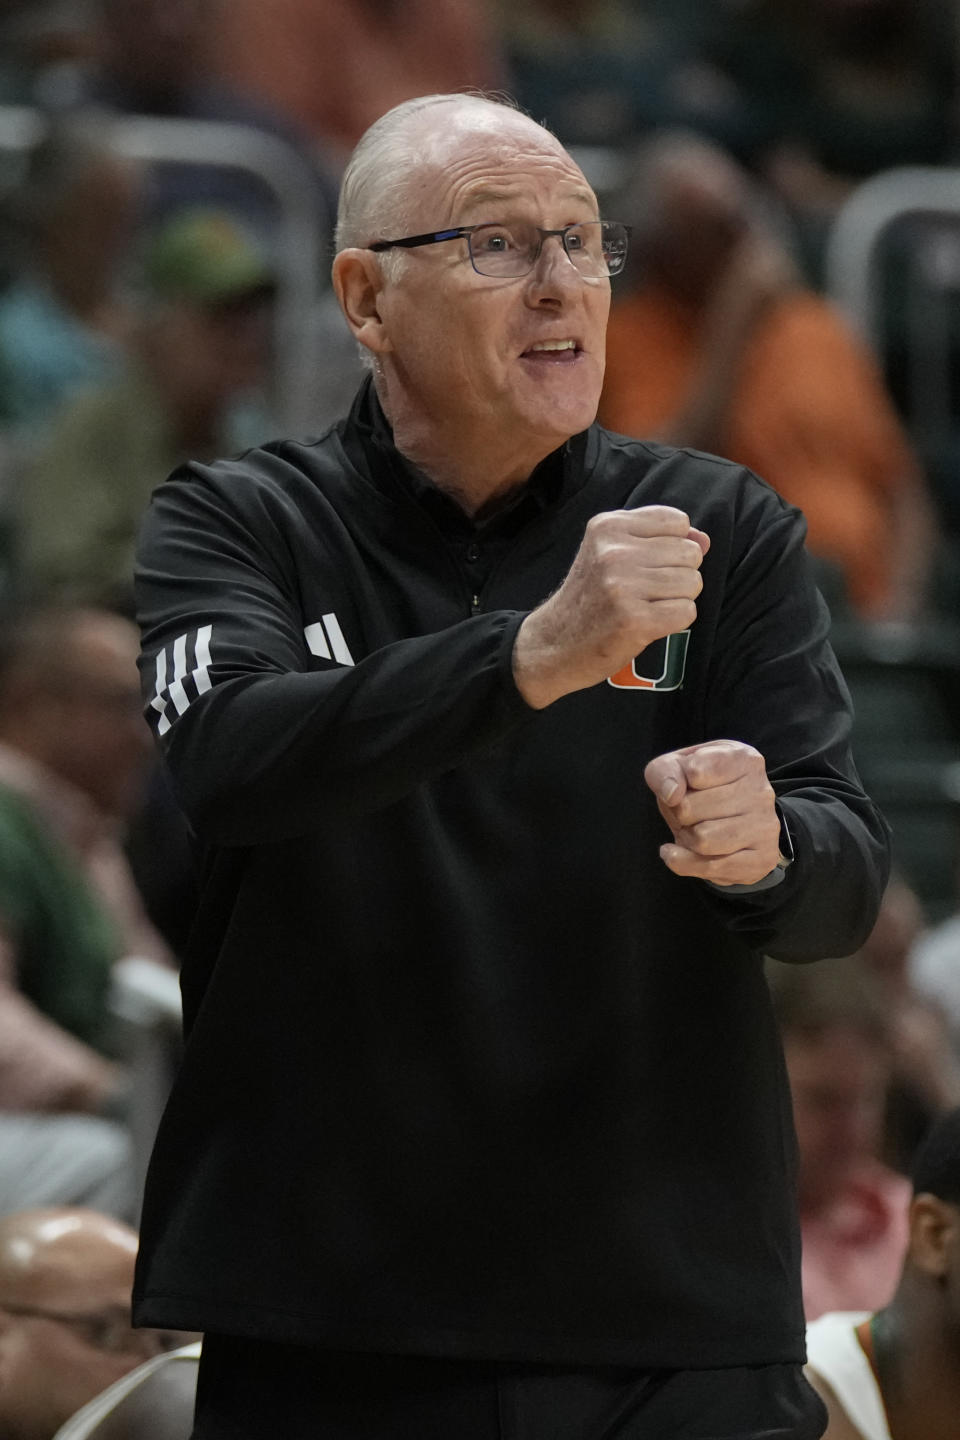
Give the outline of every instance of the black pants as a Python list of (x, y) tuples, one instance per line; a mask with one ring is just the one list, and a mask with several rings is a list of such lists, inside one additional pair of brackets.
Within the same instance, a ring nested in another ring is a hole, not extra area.
[(556, 1367), (335, 1353), (262, 1342), (207, 1336), (200, 1365), (194, 1440), (682, 1440), (819, 1440), (826, 1427), (826, 1411), (796, 1365), (778, 1365), (717, 1370), (639, 1371), (620, 1368), (580, 1370)]

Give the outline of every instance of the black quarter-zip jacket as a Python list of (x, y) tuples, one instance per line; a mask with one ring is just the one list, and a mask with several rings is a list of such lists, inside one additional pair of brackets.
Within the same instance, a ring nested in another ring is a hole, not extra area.
[[(807, 574), (802, 517), (748, 471), (716, 458), (620, 438), (594, 426), (544, 463), (515, 504), (477, 531), (399, 459), (368, 383), (347, 419), (311, 445), (280, 441), (230, 462), (185, 467), (156, 492), (143, 530), (137, 579), (147, 710), (181, 803), (206, 851), (203, 893), (182, 973), (186, 1050), (158, 1135), (146, 1190), (135, 1300), (138, 1322), (339, 1348), (559, 1363), (685, 1368), (801, 1361), (804, 1353), (789, 1092), (762, 969), (763, 952), (796, 962), (851, 952), (871, 929), (887, 873), (887, 828), (863, 793), (849, 754), (849, 700), (827, 641), (828, 615)], [(651, 647), (618, 677), (532, 712), (513, 684), (510, 653), (519, 624), (564, 578), (594, 513), (645, 504), (677, 505), (712, 539), (690, 635)], [(642, 773), (654, 754), (710, 738), (740, 738), (762, 752), (797, 856), (779, 886), (736, 895), (667, 872), (657, 850), (669, 836)]]

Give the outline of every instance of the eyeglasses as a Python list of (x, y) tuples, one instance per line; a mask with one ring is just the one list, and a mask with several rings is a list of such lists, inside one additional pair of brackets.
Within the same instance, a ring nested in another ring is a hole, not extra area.
[(571, 224), (559, 229), (546, 229), (521, 221), (464, 226), (402, 238), (375, 242), (366, 248), (378, 252), (396, 248), (412, 248), (466, 237), (471, 264), (478, 274), (498, 278), (515, 278), (533, 271), (546, 239), (552, 236), (559, 237), (567, 257), (585, 280), (601, 280), (622, 272), (626, 259), (630, 228), (618, 222), (598, 220)]
[(183, 1336), (167, 1331), (147, 1329), (133, 1330), (129, 1310), (119, 1306), (110, 1307), (102, 1311), (84, 1314), (47, 1310), (39, 1307), (19, 1306), (0, 1303), (0, 1311), (16, 1318), (44, 1320), (72, 1328), (91, 1347), (108, 1353), (137, 1355), (149, 1359), (183, 1344)]

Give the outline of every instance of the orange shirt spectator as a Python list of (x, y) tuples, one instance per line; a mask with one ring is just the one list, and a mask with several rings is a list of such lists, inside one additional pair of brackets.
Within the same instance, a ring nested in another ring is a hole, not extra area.
[[(915, 469), (915, 462), (873, 362), (830, 304), (814, 293), (796, 290), (773, 302), (759, 319), (740, 358), (738, 374), (716, 449), (753, 470), (804, 511), (809, 524), (809, 548), (840, 565), (852, 603), (867, 615), (883, 610), (892, 586), (895, 543), (893, 525), (898, 490)], [(700, 361), (700, 330), (696, 317), (678, 307), (667, 293), (650, 290), (631, 296), (613, 309), (608, 334), (608, 370), (600, 417), (611, 428), (636, 436), (662, 435), (669, 430), (696, 379)]]
[(920, 608), (934, 527), (921, 474), (872, 356), (828, 301), (800, 285), (785, 253), (750, 213), (747, 184), (723, 154), (696, 141), (661, 148), (643, 178), (649, 213), (638, 221), (643, 284), (614, 305), (608, 332), (607, 375), (599, 416), (613, 430), (714, 451), (754, 470), (808, 517), (810, 549), (840, 568), (851, 604), (867, 618), (908, 618)]

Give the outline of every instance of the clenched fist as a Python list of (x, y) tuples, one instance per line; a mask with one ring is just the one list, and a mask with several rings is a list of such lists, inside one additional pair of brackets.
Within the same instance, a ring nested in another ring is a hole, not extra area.
[(710, 538), (690, 525), (689, 516), (676, 508), (658, 505), (598, 514), (588, 522), (580, 549), (561, 587), (525, 619), (518, 633), (513, 656), (514, 675), (519, 690), (531, 707), (542, 708), (566, 693), (594, 685), (616, 673), (655, 640), (690, 627), (697, 615), (696, 600), (702, 588), (700, 569)]
[(673, 842), (661, 845), (660, 854), (668, 868), (678, 875), (698, 877), (720, 885), (753, 884), (774, 870), (780, 855), (780, 823), (763, 756), (750, 745), (732, 740), (714, 740), (664, 754), (650, 761), (644, 770), (646, 782), (657, 796), (660, 812), (673, 833)]

